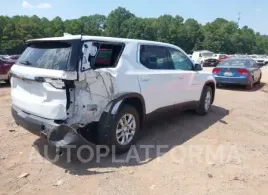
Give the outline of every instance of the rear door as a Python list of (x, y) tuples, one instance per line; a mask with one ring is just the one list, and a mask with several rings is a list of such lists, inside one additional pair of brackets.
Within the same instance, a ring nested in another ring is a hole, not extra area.
[(259, 80), (261, 76), (261, 70), (259, 65), (252, 60), (253, 64), (254, 77), (254, 81), (256, 82), (259, 81)]
[(38, 41), (40, 42), (31, 43), (20, 57), (16, 64), (12, 67), (11, 72), (12, 77), (11, 82), (11, 87), (12, 105), (27, 113), (49, 119), (62, 120), (67, 118), (68, 90), (68, 81), (72, 81), (77, 79), (77, 72), (74, 68), (72, 71), (73, 62), (77, 61), (73, 58), (79, 56), (75, 54), (77, 52), (71, 43), (54, 41), (49, 42), (47, 41)]
[(247, 67), (254, 79), (254, 82), (257, 82), (259, 79), (261, 71), (258, 64), (257, 65), (256, 61), (252, 60), (249, 60), (247, 64)]

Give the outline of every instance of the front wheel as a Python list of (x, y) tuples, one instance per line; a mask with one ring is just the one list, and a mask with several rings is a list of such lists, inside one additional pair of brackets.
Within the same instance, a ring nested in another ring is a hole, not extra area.
[(202, 115), (206, 115), (208, 112), (211, 106), (213, 95), (211, 87), (207, 86), (205, 86), (202, 92), (198, 107), (196, 111), (198, 114)]

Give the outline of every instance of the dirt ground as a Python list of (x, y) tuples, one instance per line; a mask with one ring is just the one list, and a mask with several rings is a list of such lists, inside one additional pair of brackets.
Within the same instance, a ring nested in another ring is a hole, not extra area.
[[(251, 91), (247, 91), (239, 87), (230, 87), (217, 89), (215, 102), (208, 116), (198, 116), (190, 112), (177, 113), (179, 112), (167, 113), (146, 123), (142, 131), (142, 135), (132, 152), (138, 156), (140, 160), (131, 159), (127, 162), (117, 162), (128, 158), (129, 153), (118, 157), (110, 156), (99, 159), (93, 158), (89, 163), (83, 163), (74, 158), (69, 163), (65, 155), (61, 156), (57, 162), (50, 159), (43, 152), (46, 145), (46, 141), (16, 126), (11, 116), (10, 109), (10, 88), (4, 84), (0, 84), (0, 194), (61, 194), (117, 194), (191, 194), (195, 195), (202, 194), (224, 194), (228, 195), (237, 194), (249, 195), (261, 194), (266, 195), (268, 191), (268, 68), (263, 68), (263, 83), (257, 86)], [(149, 146), (153, 147), (147, 155), (142, 146)], [(49, 151), (49, 156), (53, 156), (53, 151)], [(164, 154), (158, 156), (159, 151)]]

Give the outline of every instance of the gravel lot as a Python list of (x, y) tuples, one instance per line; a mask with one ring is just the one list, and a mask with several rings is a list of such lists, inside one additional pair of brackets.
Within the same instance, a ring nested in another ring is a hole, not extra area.
[[(140, 140), (132, 151), (133, 156), (137, 150), (140, 160), (131, 159), (127, 162), (112, 163), (115, 159), (111, 156), (101, 158), (99, 164), (97, 157), (86, 163), (82, 163), (74, 158), (70, 164), (64, 154), (57, 162), (51, 162), (43, 152), (47, 142), (15, 125), (10, 113), (10, 88), (4, 84), (0, 84), (0, 194), (58, 194), (62, 193), (69, 194), (173, 194), (214, 194), (224, 194), (228, 195), (235, 194), (251, 195), (260, 194), (267, 194), (268, 190), (268, 68), (263, 68), (263, 83), (256, 86), (251, 92), (238, 87), (221, 88), (217, 90), (215, 103), (208, 115), (203, 117), (187, 112), (180, 113), (176, 112), (163, 114), (146, 123)], [(116, 157), (116, 161), (127, 159), (130, 154), (126, 154)], [(149, 145), (153, 147), (147, 155), (142, 145)], [(49, 156), (53, 157), (53, 151), (49, 150)], [(158, 156), (160, 150), (163, 154)]]

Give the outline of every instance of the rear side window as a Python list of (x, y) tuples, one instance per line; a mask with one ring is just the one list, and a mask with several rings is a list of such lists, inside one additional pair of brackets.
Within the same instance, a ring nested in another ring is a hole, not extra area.
[(66, 70), (67, 68), (68, 61), (71, 53), (71, 45), (67, 43), (59, 42), (41, 42), (39, 43), (34, 43), (28, 46), (19, 59), (18, 62), (19, 65), (29, 66), (39, 68), (49, 69), (62, 70)]
[(94, 69), (105, 68), (112, 68), (116, 67), (118, 61), (123, 51), (124, 47), (124, 45), (122, 44), (114, 44), (98, 43), (96, 42), (92, 44), (94, 45), (99, 49), (95, 58), (91, 59), (91, 62), (94, 61)]
[(170, 54), (165, 47), (160, 46), (146, 45), (141, 45), (140, 48), (140, 63), (149, 69), (162, 69), (167, 70), (174, 69), (174, 65), (171, 58)]

